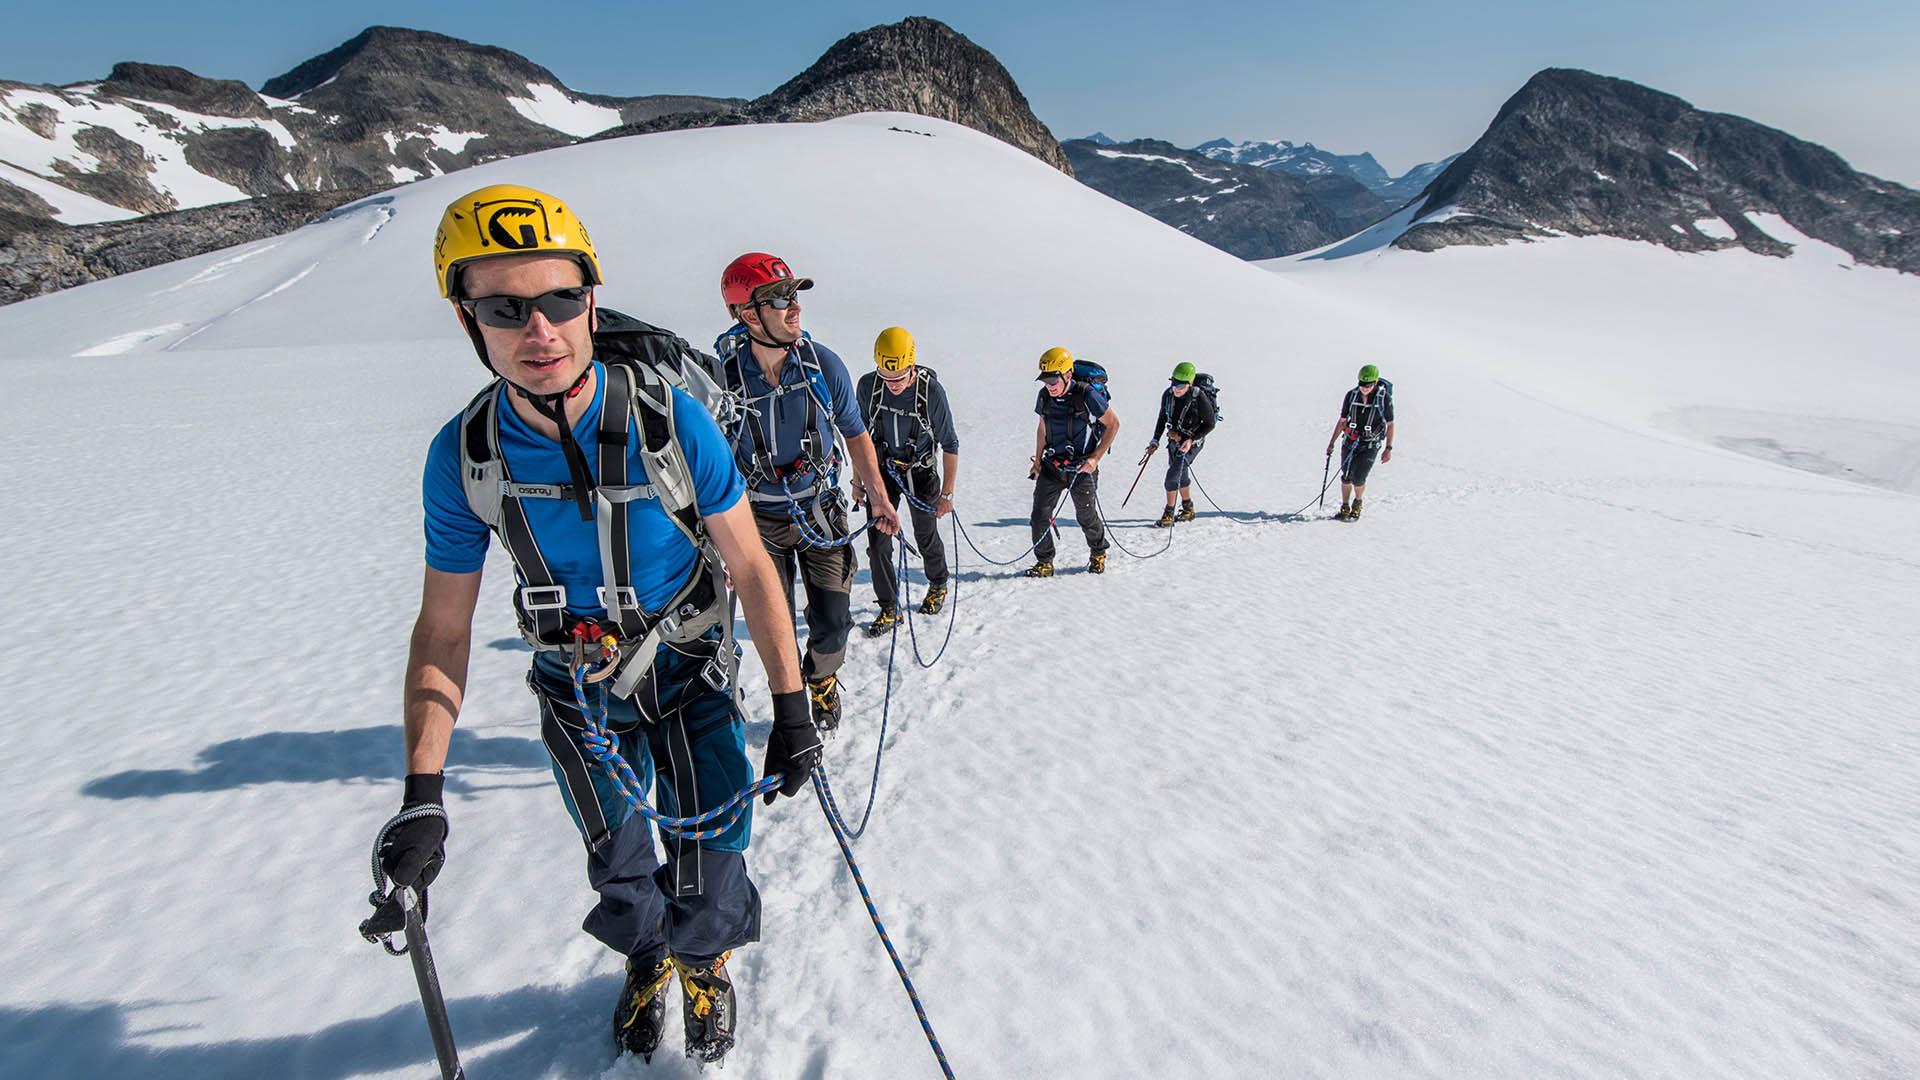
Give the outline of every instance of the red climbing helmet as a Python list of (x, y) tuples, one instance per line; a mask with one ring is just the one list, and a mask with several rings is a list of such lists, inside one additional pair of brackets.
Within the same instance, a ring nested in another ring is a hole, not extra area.
[(765, 285), (784, 280), (792, 280), (794, 291), (812, 288), (814, 282), (809, 278), (796, 278), (784, 260), (776, 256), (762, 252), (751, 252), (741, 255), (728, 264), (721, 276), (721, 293), (729, 315), (735, 314), (739, 306), (749, 303), (755, 290)]

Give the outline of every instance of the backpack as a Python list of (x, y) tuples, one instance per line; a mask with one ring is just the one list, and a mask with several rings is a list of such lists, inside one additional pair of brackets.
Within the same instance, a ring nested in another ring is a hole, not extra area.
[(1224, 418), (1220, 412), (1218, 404), (1218, 388), (1212, 375), (1205, 373), (1201, 373), (1195, 376), (1194, 386), (1199, 390), (1204, 392), (1213, 412), (1213, 418), (1216, 425)]
[(1107, 389), (1109, 379), (1107, 370), (1099, 363), (1085, 359), (1075, 359), (1073, 367), (1073, 378), (1077, 382)]
[[(701, 675), (717, 690), (732, 684), (738, 663), (733, 638), (733, 597), (723, 563), (700, 518), (690, 466), (675, 431), (671, 391), (677, 387), (700, 400), (696, 388), (717, 389), (699, 353), (670, 332), (603, 308), (594, 346), (607, 371), (597, 439), (598, 483), (595, 490), (603, 583), (598, 591), (600, 604), (626, 644), (609, 686), (617, 696), (629, 697), (650, 672), (660, 644), (691, 645), (719, 628), (721, 642)], [(513, 560), (519, 586), (513, 596), (521, 637), (536, 650), (554, 650), (570, 644), (564, 619), (567, 597), (540, 551), (520, 501), (535, 498), (573, 500), (571, 485), (515, 483), (499, 448), (500, 379), (492, 380), (469, 404), (461, 417), (461, 479), (469, 507), (499, 538)], [(688, 578), (657, 614), (644, 611), (632, 585), (626, 505), (653, 497), (700, 555)], [(634, 484), (628, 474), (626, 433), (630, 418), (639, 426), (644, 483)]]
[(738, 405), (727, 396), (723, 363), (715, 357), (699, 351), (678, 335), (604, 306), (597, 311), (597, 328), (593, 334), (595, 358), (609, 365), (623, 365), (631, 368), (650, 367), (669, 385), (688, 393), (725, 427)]

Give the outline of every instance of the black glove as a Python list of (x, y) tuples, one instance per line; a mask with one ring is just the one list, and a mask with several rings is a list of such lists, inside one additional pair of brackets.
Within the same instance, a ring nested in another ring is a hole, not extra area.
[[(408, 886), (422, 893), (437, 876), (445, 861), (444, 843), (448, 832), (446, 817), (438, 815), (425, 815), (400, 824), (387, 833), (379, 854), (382, 869), (395, 886)], [(405, 779), (402, 812), (424, 805), (443, 806), (444, 774), (408, 774)]]
[[(783, 772), (784, 778), (778, 794), (794, 796), (807, 781), (822, 752), (822, 744), (812, 720), (810, 704), (805, 690), (773, 694), (773, 727), (769, 735), (762, 773), (764, 777)], [(770, 791), (764, 795), (763, 802), (771, 805), (777, 793)]]

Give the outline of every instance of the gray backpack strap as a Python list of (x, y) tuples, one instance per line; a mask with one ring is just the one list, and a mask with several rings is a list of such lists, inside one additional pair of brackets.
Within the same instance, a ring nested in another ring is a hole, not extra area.
[(611, 687), (616, 695), (629, 696), (651, 666), (660, 645), (684, 645), (700, 640), (717, 627), (721, 630), (721, 644), (701, 675), (716, 691), (735, 683), (738, 655), (733, 636), (734, 597), (728, 585), (724, 564), (701, 522), (690, 465), (677, 434), (672, 407), (672, 388), (651, 369), (640, 369), (629, 390), (632, 414), (640, 429), (642, 465), (648, 481), (647, 489), (698, 552), (700, 559), (684, 585), (639, 635), (631, 635), (626, 650), (631, 659), (616, 676)]
[(467, 502), (477, 517), (491, 529), (497, 529), (500, 521), (504, 469), (498, 443), (498, 433), (494, 412), (502, 381), (495, 379), (474, 397), (463, 412), (460, 426), (461, 478)]
[(493, 531), (511, 556), (520, 586), (514, 594), (517, 622), (523, 638), (536, 649), (553, 648), (560, 638), (567, 597), (538, 548), (520, 501), (526, 498), (572, 498), (565, 485), (522, 485), (514, 482), (499, 446), (499, 405), (503, 383), (496, 379), (475, 397), (463, 414), (460, 433), (462, 484), (470, 509)]

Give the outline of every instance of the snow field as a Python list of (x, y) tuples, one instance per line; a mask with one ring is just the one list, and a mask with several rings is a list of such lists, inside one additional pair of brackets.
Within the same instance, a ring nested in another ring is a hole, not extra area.
[[(16, 495), (1, 531), (14, 568), (0, 631), (34, 646), (7, 655), (0, 835), (11, 869), (0, 902), (0, 1075), (426, 1076), (432, 1057), (406, 965), (361, 942), (368, 843), (397, 800), (400, 671), (419, 582), (418, 473), (426, 441), (484, 377), (428, 283), (428, 243), (442, 203), (477, 185), (511, 178), (562, 194), (591, 225), (610, 279), (601, 300), (705, 342), (722, 326), (712, 278), (739, 250), (775, 250), (821, 285), (805, 296), (808, 326), (860, 371), (879, 327), (906, 324), (952, 394), (963, 444), (960, 514), (991, 555), (1025, 548), (1034, 356), (1061, 343), (1110, 367), (1124, 426), (1100, 486), (1127, 547), (1156, 551), (1161, 457), (1120, 510), (1167, 368), (1185, 358), (1218, 375), (1226, 421), (1196, 466), (1203, 486), (1254, 525), (1203, 512), (1162, 557), (1084, 574), (1084, 542), (1063, 512), (1059, 578), (1029, 583), (960, 552), (955, 643), (937, 669), (901, 666), (875, 822), (856, 854), (960, 1076), (1902, 1076), (1920, 1069), (1915, 893), (1920, 747), (1905, 649), (1920, 621), (1911, 496), (1755, 460), (1655, 417), (1715, 405), (1764, 417), (1849, 411), (1834, 389), (1877, 379), (1883, 423), (1920, 425), (1902, 379), (1913, 282), (1733, 252), (1694, 258), (1593, 240), (1340, 261), (1269, 275), (1177, 234), (980, 135), (921, 117), (869, 116), (822, 124), (701, 131), (597, 143), (429, 180), (292, 235), (0, 310), (13, 393), (0, 406), (0, 471)], [(449, 866), (433, 890), (433, 945), (473, 1076), (693, 1076), (669, 1042), (651, 1069), (614, 1058), (602, 1038), (620, 961), (576, 930), (592, 897), (533, 722), (502, 557), (489, 563), (449, 779)], [(744, 1025), (728, 1076), (928, 1076), (933, 1062), (814, 805), (787, 799), (757, 814), (750, 857), (766, 901), (763, 941), (734, 958)], [(1282, 517), (1312, 497), (1338, 396), (1370, 359), (1395, 380), (1403, 428), (1356, 525)], [(828, 755), (844, 812), (864, 805), (887, 643), (855, 637), (843, 675), (848, 715)], [(746, 663), (750, 753), (764, 745), (764, 678)], [(784, 162), (777, 189), (724, 166), (745, 156)], [(930, 654), (945, 618), (920, 625)]]

